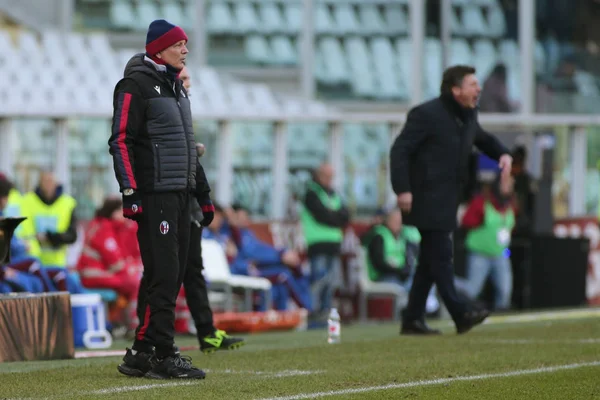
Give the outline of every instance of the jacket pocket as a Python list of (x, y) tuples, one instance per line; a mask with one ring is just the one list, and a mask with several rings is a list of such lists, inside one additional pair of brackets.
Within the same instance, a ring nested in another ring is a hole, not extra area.
[(157, 182), (161, 182), (161, 165), (160, 148), (158, 143), (154, 143), (154, 151), (155, 165), (154, 165), (156, 172), (156, 176)]

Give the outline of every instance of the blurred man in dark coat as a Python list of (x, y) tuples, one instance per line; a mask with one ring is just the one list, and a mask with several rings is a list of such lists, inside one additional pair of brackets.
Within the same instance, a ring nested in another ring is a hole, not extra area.
[(458, 297), (454, 284), (453, 253), (452, 234), (457, 225), (457, 212), (462, 190), (468, 179), (468, 164), (473, 144), (491, 158), (499, 161), (503, 176), (509, 177), (512, 161), (509, 152), (497, 139), (482, 129), (478, 122), (476, 109), (481, 89), (475, 74), (475, 69), (468, 66), (453, 66), (444, 71), (440, 97), (419, 105), (409, 111), (404, 129), (393, 144), (390, 155), (391, 181), (399, 206), (406, 213), (405, 222), (417, 227), (422, 235), (420, 258), (409, 297), (409, 303), (403, 315), (402, 334), (436, 334), (440, 332), (427, 327), (424, 320), (426, 299), (432, 285), (436, 284), (444, 302), (456, 325), (457, 333), (464, 333), (483, 321), (490, 313), (486, 310), (475, 310)]

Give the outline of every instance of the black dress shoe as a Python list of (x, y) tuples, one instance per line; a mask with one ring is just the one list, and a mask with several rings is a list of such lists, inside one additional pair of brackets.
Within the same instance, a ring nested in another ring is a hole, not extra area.
[(403, 322), (400, 334), (403, 335), (441, 335), (441, 331), (430, 328), (424, 321), (420, 320), (413, 320), (415, 321)]
[(462, 320), (456, 323), (457, 334), (462, 334), (466, 333), (470, 330), (477, 325), (481, 324), (490, 314), (489, 310), (485, 309), (480, 310), (476, 310), (465, 313)]

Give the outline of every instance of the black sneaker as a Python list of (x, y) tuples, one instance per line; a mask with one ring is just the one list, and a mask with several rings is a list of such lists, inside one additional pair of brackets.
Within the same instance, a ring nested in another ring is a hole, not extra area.
[(187, 356), (182, 356), (177, 353), (161, 359), (155, 358), (153, 367), (145, 375), (145, 377), (153, 379), (205, 379), (205, 373), (191, 364), (191, 358)]
[(462, 319), (456, 323), (457, 334), (462, 334), (466, 333), (476, 326), (484, 322), (484, 321), (491, 313), (486, 309), (482, 309), (465, 313)]
[(207, 354), (216, 352), (218, 350), (231, 350), (236, 349), (244, 345), (244, 339), (232, 337), (228, 335), (225, 331), (217, 330), (211, 334), (200, 339), (200, 345), (201, 351)]
[(153, 366), (152, 362), (153, 358), (153, 354), (144, 352), (137, 351), (127, 348), (126, 354), (123, 358), (123, 363), (118, 366), (118, 371), (125, 375), (133, 377), (140, 377), (144, 376), (147, 372), (151, 370)]
[(412, 321), (406, 321), (402, 323), (401, 331), (401, 335), (441, 335), (441, 331), (434, 329), (430, 328), (423, 320), (416, 320)]

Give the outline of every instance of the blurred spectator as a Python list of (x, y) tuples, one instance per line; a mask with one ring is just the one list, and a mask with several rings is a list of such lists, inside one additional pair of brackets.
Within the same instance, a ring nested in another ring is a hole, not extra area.
[(203, 238), (216, 240), (223, 248), (226, 254), (229, 263), (231, 264), (237, 256), (238, 252), (237, 246), (231, 235), (232, 228), (230, 224), (231, 219), (226, 217), (223, 207), (216, 203), (213, 203), (215, 208), (214, 218), (210, 225), (202, 230), (202, 236)]
[(141, 276), (141, 262), (135, 233), (137, 229), (136, 224), (123, 217), (122, 204), (120, 198), (106, 198), (101, 208), (96, 211), (95, 217), (89, 224), (86, 231), (83, 250), (77, 265), (83, 285), (88, 288), (99, 289), (113, 289), (123, 301), (116, 302), (121, 306), (117, 314), (124, 314), (122, 320), (113, 322), (123, 322), (131, 328), (135, 328), (133, 322), (138, 288)]
[(361, 244), (366, 247), (368, 243), (376, 232), (378, 226), (384, 223), (386, 215), (386, 211), (383, 207), (376, 210), (376, 211), (370, 222), (369, 228), (367, 230), (360, 238)]
[(340, 196), (333, 190), (333, 181), (334, 171), (330, 164), (324, 163), (313, 173), (313, 180), (308, 182), (304, 201), (300, 217), (301, 223), (308, 249), (308, 255), (311, 267), (311, 278), (312, 302), (315, 314), (310, 317), (316, 322), (325, 321), (331, 305), (341, 267), (340, 252), (344, 234), (342, 229), (349, 223), (349, 212), (343, 205)]
[[(15, 187), (13, 182), (8, 179), (4, 174), (0, 173), (0, 181), (6, 181), (10, 188), (7, 200), (7, 204), (4, 208), (4, 217), (18, 217), (22, 215), (21, 208), (21, 204), (22, 196), (20, 192)], [(17, 230), (20, 228), (18, 226)]]
[[(421, 238), (419, 231), (413, 226), (403, 225), (401, 210), (395, 208), (384, 214), (384, 223), (373, 226), (371, 235), (367, 237), (363, 243), (367, 250), (367, 265), (369, 278), (373, 281), (380, 282), (388, 282), (400, 285), (409, 293), (418, 259), (418, 255)], [(433, 287), (427, 299), (426, 313), (433, 313), (437, 311), (439, 306)]]
[(484, 83), (479, 103), (479, 107), (482, 112), (509, 113), (515, 110), (515, 108), (508, 97), (507, 80), (507, 70), (505, 64), (499, 63), (494, 68)]
[[(19, 267), (18, 263), (26, 256), (26, 248), (23, 242), (14, 235), (10, 243), (10, 263), (5, 266), (0, 265), (0, 293), (17, 292), (26, 292), (39, 293), (45, 290), (44, 286), (40, 278), (28, 272), (31, 262), (23, 272)], [(0, 178), (0, 217), (5, 217), (4, 213), (9, 203), (10, 193), (12, 189), (12, 185), (8, 180)]]
[(62, 186), (57, 183), (52, 172), (42, 172), (39, 184), (35, 191), (26, 194), (21, 202), (23, 212), (28, 219), (23, 224), (21, 235), (28, 241), (30, 255), (39, 259), (43, 267), (66, 267), (67, 259), (67, 246), (74, 243), (77, 239), (76, 220), (74, 212), (76, 201), (71, 196), (64, 194)]
[(237, 204), (234, 208), (236, 212), (236, 224), (239, 231), (241, 240), (237, 257), (231, 265), (231, 269), (234, 274), (265, 277), (272, 282), (272, 291), (275, 310), (286, 310), (289, 297), (301, 308), (311, 311), (311, 297), (308, 278), (302, 274), (300, 257), (296, 251), (287, 249), (278, 249), (258, 239), (249, 227), (251, 222), (249, 216), (248, 210)]
[(575, 73), (577, 69), (577, 58), (573, 55), (566, 55), (562, 59), (553, 75), (548, 79), (546, 83), (551, 91), (566, 94), (576, 94), (578, 90), (575, 80)]
[(518, 146), (513, 149), (512, 155), (513, 157), (513, 165), (511, 173), (514, 179), (514, 189), (516, 200), (516, 225), (514, 231), (514, 236), (527, 236), (532, 232), (534, 214), (536, 185), (535, 181), (526, 169), (527, 155), (527, 149), (523, 146)]
[(481, 195), (475, 197), (471, 202), (463, 218), (462, 225), (469, 230), (467, 234), (465, 245), (468, 252), (467, 259), (467, 269), (466, 290), (468, 295), (474, 299), (479, 296), (488, 277), (490, 277), (495, 290), (495, 310), (507, 310), (510, 306), (512, 290), (512, 267), (507, 252), (511, 239), (511, 232), (515, 224), (515, 219), (513, 207), (513, 191), (514, 179), (510, 177), (502, 179), (498, 177), (491, 186), (485, 187)]

